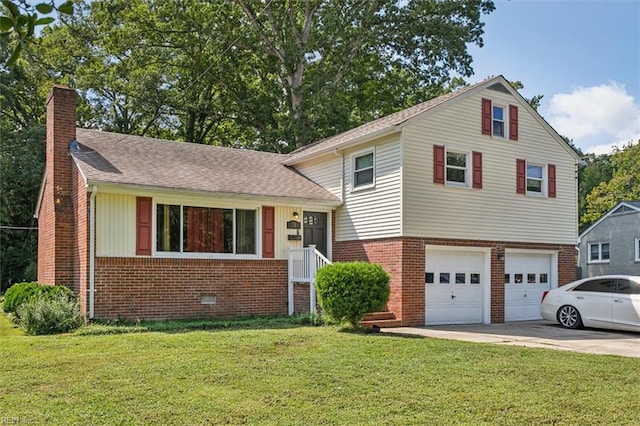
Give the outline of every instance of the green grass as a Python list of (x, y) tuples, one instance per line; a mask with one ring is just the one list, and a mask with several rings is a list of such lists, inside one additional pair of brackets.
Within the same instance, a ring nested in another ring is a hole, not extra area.
[(165, 330), (110, 335), (110, 325), (95, 325), (94, 331), (66, 335), (28, 337), (12, 326), (5, 315), (0, 315), (0, 420), (36, 424), (371, 424), (537, 424), (640, 424), (640, 359), (579, 354), (559, 351), (453, 341), (346, 332), (333, 327), (297, 327), (286, 321), (248, 324), (241, 328), (192, 330), (184, 323), (163, 326)]

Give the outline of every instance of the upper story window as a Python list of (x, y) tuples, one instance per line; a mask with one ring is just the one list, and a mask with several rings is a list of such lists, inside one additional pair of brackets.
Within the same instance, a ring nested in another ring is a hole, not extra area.
[(482, 189), (482, 152), (468, 152), (452, 149), (448, 149), (442, 145), (433, 145), (434, 173), (434, 183), (455, 186), (472, 187), (478, 189)]
[(589, 263), (609, 262), (610, 258), (610, 247), (609, 243), (598, 242), (600, 243), (592, 243), (588, 244), (589, 254)]
[(483, 98), (481, 101), (481, 107), (482, 125), (481, 134), (503, 138), (508, 138), (510, 140), (517, 141), (519, 136), (518, 111), (517, 105), (509, 105), (508, 106), (497, 105), (490, 99)]
[(640, 238), (635, 238), (635, 261), (636, 261), (640, 262)]
[(523, 159), (516, 159), (517, 183), (516, 181), (517, 193), (530, 195), (545, 196), (552, 198), (556, 198), (556, 166), (552, 164), (542, 164), (530, 163)]
[(504, 120), (505, 116), (503, 107), (494, 105), (492, 109), (492, 133), (494, 136), (505, 137), (505, 124)]
[(373, 149), (361, 152), (352, 155), (352, 189), (363, 189), (373, 187), (375, 184), (375, 158)]
[(447, 150), (446, 155), (446, 183), (456, 185), (467, 186), (468, 182), (469, 155), (467, 153), (451, 151)]
[(544, 170), (544, 167), (539, 165), (531, 164), (527, 164), (527, 185), (526, 183), (527, 192), (543, 195)]
[(162, 204), (157, 204), (156, 209), (156, 250), (160, 252), (191, 253), (256, 254), (256, 210), (212, 208)]

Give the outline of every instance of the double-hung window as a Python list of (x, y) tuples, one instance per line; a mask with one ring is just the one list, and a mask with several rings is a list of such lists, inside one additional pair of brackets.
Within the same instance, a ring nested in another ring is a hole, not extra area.
[(503, 107), (499, 106), (493, 105), (492, 110), (492, 133), (494, 136), (505, 137), (505, 111)]
[(446, 183), (451, 185), (468, 186), (468, 181), (469, 156), (467, 153), (447, 150), (446, 155)]
[(360, 152), (352, 155), (352, 189), (356, 190), (368, 188), (375, 186), (375, 157), (373, 148), (368, 150)]
[(527, 174), (526, 187), (527, 193), (530, 193), (542, 195), (543, 194), (544, 172), (544, 167), (540, 165), (532, 164), (527, 164)]
[(256, 254), (256, 210), (251, 210), (227, 208), (217, 208), (162, 204), (156, 204), (156, 252), (191, 253)]
[(588, 244), (589, 254), (589, 263), (609, 262), (610, 258), (610, 248), (609, 243), (599, 242), (597, 243), (592, 243)]

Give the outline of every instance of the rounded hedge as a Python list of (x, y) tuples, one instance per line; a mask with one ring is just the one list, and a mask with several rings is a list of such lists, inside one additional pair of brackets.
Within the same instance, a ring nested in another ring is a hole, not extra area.
[(5, 313), (12, 313), (17, 314), (18, 308), (23, 304), (39, 296), (50, 301), (59, 297), (63, 297), (70, 301), (74, 300), (74, 294), (70, 289), (64, 286), (58, 285), (51, 286), (42, 284), (35, 282), (25, 282), (23, 283), (17, 283), (11, 286), (5, 293), (3, 305), (3, 309)]
[(361, 262), (345, 262), (326, 266), (318, 270), (316, 278), (316, 287), (319, 304), (330, 318), (339, 321), (347, 321), (356, 328), (365, 314), (383, 309), (388, 302), (390, 290), (389, 283), (390, 277), (380, 265)]
[(22, 283), (17, 283), (8, 288), (4, 296), (3, 309), (5, 313), (15, 313), (17, 309), (20, 305), (38, 294), (41, 290), (42, 285), (35, 282), (24, 282)]

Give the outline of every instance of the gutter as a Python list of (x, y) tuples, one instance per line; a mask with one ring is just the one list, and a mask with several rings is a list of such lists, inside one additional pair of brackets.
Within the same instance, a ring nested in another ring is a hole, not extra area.
[(89, 319), (94, 319), (95, 294), (95, 215), (95, 198), (98, 191), (98, 186), (93, 185), (90, 198), (90, 231), (89, 242), (90, 246), (89, 273)]

